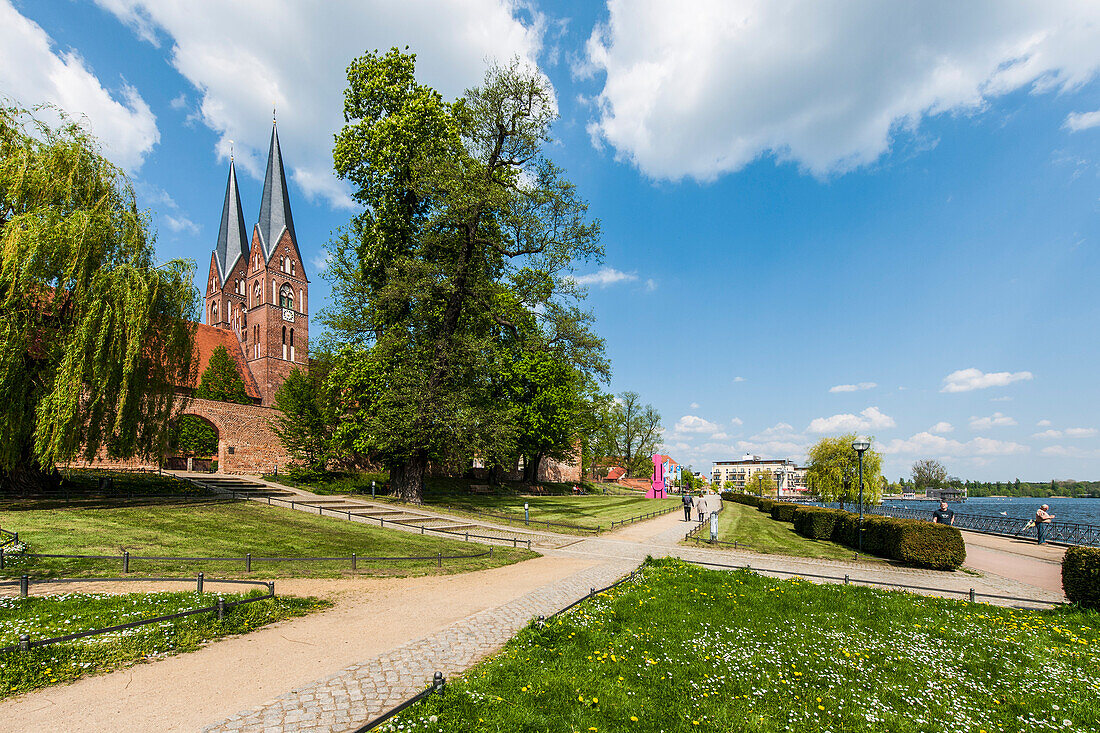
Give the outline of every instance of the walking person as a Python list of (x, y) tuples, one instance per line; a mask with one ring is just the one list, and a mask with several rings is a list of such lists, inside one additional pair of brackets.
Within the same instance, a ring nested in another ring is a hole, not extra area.
[(1036, 512), (1034, 521), (1037, 531), (1037, 544), (1043, 544), (1047, 541), (1052, 521), (1055, 517), (1055, 515), (1048, 513), (1049, 505), (1043, 504)]
[(701, 524), (705, 519), (706, 503), (706, 498), (701, 494), (695, 498), (694, 502), (697, 513), (698, 520)]
[(682, 497), (682, 501), (685, 519), (683, 520), (690, 522), (691, 518), (691, 513), (693, 502), (693, 498), (691, 494), (685, 492)]
[(935, 523), (953, 525), (955, 516), (955, 512), (949, 508), (947, 502), (941, 501), (939, 509), (934, 512), (932, 521)]

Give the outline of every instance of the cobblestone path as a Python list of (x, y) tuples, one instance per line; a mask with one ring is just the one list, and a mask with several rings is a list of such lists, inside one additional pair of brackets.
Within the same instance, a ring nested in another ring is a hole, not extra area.
[(588, 593), (591, 588), (605, 587), (635, 568), (636, 562), (616, 560), (586, 569), (523, 596), (500, 607), (478, 613), (429, 636), (402, 645), (380, 656), (346, 668), (338, 673), (308, 686), (287, 693), (256, 710), (240, 712), (228, 719), (204, 728), (206, 732), (271, 733), (278, 731), (338, 731), (353, 730), (423, 689), (437, 670), (447, 677), (465, 670), (498, 649), (533, 618), (550, 615)]

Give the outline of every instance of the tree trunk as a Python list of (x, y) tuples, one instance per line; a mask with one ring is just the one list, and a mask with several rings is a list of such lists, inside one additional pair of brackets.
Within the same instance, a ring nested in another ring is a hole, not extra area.
[(539, 452), (529, 459), (525, 455), (523, 480), (525, 483), (532, 484), (537, 483), (538, 479), (538, 469), (544, 456), (543, 452)]
[(54, 468), (46, 471), (35, 465), (20, 465), (8, 471), (0, 471), (0, 493), (11, 495), (17, 494), (21, 496), (31, 495), (46, 491), (54, 491), (58, 489), (61, 481), (61, 474)]
[(427, 466), (427, 452), (420, 450), (414, 456), (401, 464), (391, 466), (389, 471), (391, 492), (400, 500), (421, 505), (424, 486), (424, 476)]

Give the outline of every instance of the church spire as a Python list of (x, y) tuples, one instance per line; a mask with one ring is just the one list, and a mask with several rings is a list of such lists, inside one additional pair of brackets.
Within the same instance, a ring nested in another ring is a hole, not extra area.
[(260, 234), (266, 258), (270, 258), (284, 229), (288, 231), (292, 240), (297, 244), (292, 218), (284, 169), (276, 126), (273, 121), (273, 126), (266, 174), (257, 226)]
[(219, 274), (222, 283), (248, 248), (248, 242), (234, 164), (231, 157), (230, 166), (217, 243), (215, 251)]

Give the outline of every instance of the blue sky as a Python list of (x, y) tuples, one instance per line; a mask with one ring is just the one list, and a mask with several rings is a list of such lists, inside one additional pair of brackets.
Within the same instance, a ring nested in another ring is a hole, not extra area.
[(615, 371), (611, 390), (636, 390), (665, 416), (667, 452), (699, 470), (749, 452), (797, 459), (819, 436), (851, 429), (874, 436), (891, 478), (906, 475), (913, 460), (936, 456), (957, 476), (988, 480), (1100, 479), (1098, 307), (1093, 296), (1100, 255), (1100, 6), (1076, 2), (871, 3), (746, 2), (514, 3), (498, 0), (428, 3), (193, 2), (0, 0), (0, 94), (26, 105), (50, 102), (83, 120), (133, 177), (142, 203), (155, 214), (160, 257), (194, 257), (203, 288), (233, 141), (246, 217), (256, 218), (273, 103), (277, 111), (299, 242), (309, 270), (314, 311), (328, 296), (321, 272), (328, 239), (352, 214), (346, 188), (331, 176), (331, 137), (340, 124), (343, 69), (354, 54), (405, 44), (418, 54), (421, 78), (451, 98), (481, 79), (487, 58), (523, 57), (539, 64), (555, 87), (561, 114), (552, 151), (603, 223), (605, 262), (580, 269)]

